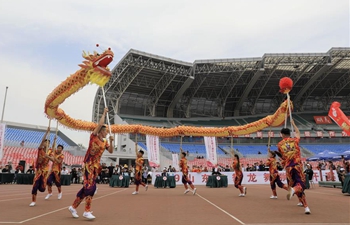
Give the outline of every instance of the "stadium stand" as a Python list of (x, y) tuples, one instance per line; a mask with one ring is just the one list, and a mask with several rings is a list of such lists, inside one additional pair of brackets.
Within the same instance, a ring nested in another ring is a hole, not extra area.
[[(27, 144), (29, 143), (34, 144), (38, 144), (41, 142), (42, 138), (45, 133), (45, 131), (35, 130), (28, 130), (19, 128), (15, 128), (8, 127), (5, 131), (5, 140), (15, 143), (19, 143), (18, 144), (22, 141)], [(61, 144), (65, 147), (71, 146), (66, 142), (59, 136), (58, 136), (57, 140), (57, 144)], [(50, 133), (49, 138), (51, 142), (53, 142), (55, 135), (55, 133)]]
[[(115, 113), (110, 115), (111, 124), (117, 121), (132, 124), (140, 124), (157, 127), (174, 127), (183, 125), (209, 127), (238, 126), (253, 122), (273, 113), (285, 99), (285, 95), (280, 93), (278, 82), (283, 77), (290, 77), (294, 83), (290, 96), (293, 103), (293, 118), (301, 132), (302, 139), (303, 157), (315, 154), (325, 149), (330, 145), (336, 145), (338, 152), (347, 150), (350, 140), (336, 124), (317, 124), (313, 116), (327, 116), (330, 104), (334, 101), (342, 103), (342, 109), (346, 115), (350, 115), (350, 88), (349, 84), (350, 56), (350, 47), (331, 48), (328, 52), (318, 53), (294, 53), (264, 54), (262, 57), (197, 60), (191, 63), (169, 58), (132, 49), (128, 51), (112, 71), (112, 77), (105, 86), (106, 95), (109, 111)], [(257, 132), (246, 136), (235, 137), (234, 147), (240, 155), (253, 160), (260, 160), (266, 156), (267, 151), (266, 144), (268, 129), (262, 130), (258, 137)], [(205, 154), (202, 137), (184, 137), (183, 148), (193, 154)], [(97, 122), (105, 106), (101, 100), (103, 95), (102, 89), (98, 89), (93, 106), (92, 121)], [(167, 149), (167, 152), (179, 152), (180, 141), (176, 138), (166, 138), (161, 140), (162, 149)], [(230, 141), (218, 140), (220, 159), (220, 163), (227, 164), (231, 159), (226, 153), (229, 149)], [(279, 132), (282, 127), (270, 128), (274, 135), (270, 140), (274, 146), (280, 139)], [(310, 147), (313, 145), (323, 145), (323, 147)], [(130, 145), (134, 138), (130, 135)], [(199, 164), (204, 162), (196, 160), (195, 163)], [(138, 141), (145, 141), (141, 136)]]
[(301, 145), (302, 147), (307, 149), (315, 154), (317, 154), (326, 150), (336, 153), (340, 153), (339, 154), (345, 151), (350, 150), (350, 144), (324, 144), (322, 145), (316, 144), (314, 145)]
[[(11, 161), (13, 165), (17, 165), (22, 160), (26, 161), (26, 165), (29, 166), (34, 164), (37, 157), (37, 149), (45, 133), (46, 127), (39, 127), (35, 125), (23, 124), (12, 122), (7, 121), (6, 124), (4, 145), (3, 153), (3, 157), (0, 163), (2, 166)], [(76, 144), (70, 139), (65, 135), (62, 132), (58, 131), (58, 135), (56, 145), (60, 144), (64, 146), (64, 150), (63, 153), (65, 157), (64, 162), (65, 165), (82, 164), (84, 157), (82, 154), (74, 155), (71, 153), (76, 153), (78, 148)], [(55, 135), (55, 131), (51, 131), (49, 137), (52, 144)], [(22, 144), (22, 140), (24, 143)]]

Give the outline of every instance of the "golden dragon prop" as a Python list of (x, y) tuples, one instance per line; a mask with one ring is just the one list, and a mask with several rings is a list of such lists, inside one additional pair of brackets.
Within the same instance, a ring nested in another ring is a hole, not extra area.
[[(59, 106), (61, 104), (69, 97), (91, 82), (103, 87), (107, 83), (111, 76), (111, 72), (107, 66), (112, 62), (114, 53), (109, 49), (100, 54), (96, 52), (92, 54), (83, 52), (83, 58), (86, 60), (78, 66), (82, 68), (70, 76), (52, 91), (47, 97), (45, 104), (45, 112), (50, 119), (55, 119), (63, 125), (72, 129), (88, 131), (93, 131), (97, 124), (92, 122), (75, 119), (66, 114)], [(179, 136), (183, 135), (188, 136), (211, 136), (224, 137), (236, 135), (241, 135), (253, 133), (261, 130), (270, 126), (274, 127), (279, 126), (285, 121), (286, 115), (289, 111), (287, 102), (285, 101), (280, 106), (274, 114), (265, 117), (257, 121), (241, 126), (215, 127), (206, 127), (180, 126), (172, 128), (161, 128), (139, 125), (121, 125), (115, 124), (111, 125), (111, 133), (137, 133), (153, 135), (163, 137)]]

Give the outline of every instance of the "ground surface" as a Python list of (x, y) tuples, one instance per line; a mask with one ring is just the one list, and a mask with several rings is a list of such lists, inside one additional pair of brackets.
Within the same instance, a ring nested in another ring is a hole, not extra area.
[(238, 197), (238, 190), (232, 186), (225, 188), (210, 188), (203, 186), (197, 186), (197, 195), (194, 196), (190, 193), (183, 195), (184, 188), (180, 185), (173, 189), (155, 188), (151, 185), (146, 193), (142, 187), (138, 195), (130, 195), (135, 190), (133, 185), (128, 188), (112, 188), (107, 185), (98, 185), (98, 192), (94, 197), (92, 208), (93, 213), (97, 218), (92, 221), (86, 221), (82, 216), (84, 206), (83, 202), (77, 210), (81, 218), (73, 219), (68, 209), (74, 199), (77, 192), (82, 186), (75, 184), (68, 186), (63, 186), (63, 196), (62, 200), (57, 200), (57, 189), (53, 186), (54, 194), (49, 200), (44, 200), (46, 193), (38, 193), (37, 206), (29, 207), (31, 200), (31, 185), (12, 185), (0, 185), (0, 224), (48, 224), (52, 225), (59, 224), (84, 224), (89, 223), (109, 225), (114, 224), (132, 225), (137, 224), (145, 225), (164, 224), (168, 225), (189, 224), (205, 224), (235, 225), (244, 224), (248, 225), (271, 224), (277, 225), (282, 224), (332, 224), (336, 225), (345, 224), (350, 224), (350, 196), (341, 194), (341, 189), (316, 187), (306, 191), (307, 199), (311, 211), (311, 215), (306, 215), (303, 208), (297, 206), (298, 200), (295, 195), (290, 201), (286, 200), (286, 190), (278, 189), (279, 199), (269, 199), (271, 192), (268, 185), (253, 185), (247, 186), (247, 197)]

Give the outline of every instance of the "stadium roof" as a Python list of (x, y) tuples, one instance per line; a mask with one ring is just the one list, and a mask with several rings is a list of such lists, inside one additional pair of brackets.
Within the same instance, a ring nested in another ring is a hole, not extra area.
[[(222, 117), (245, 116), (270, 113), (274, 112), (286, 96), (279, 92), (279, 80), (283, 77), (290, 77), (295, 85), (290, 93), (296, 112), (328, 111), (330, 104), (334, 101), (342, 102), (342, 109), (350, 109), (350, 48), (332, 48), (326, 53), (299, 53), (265, 54), (261, 57), (251, 58), (196, 60), (192, 63), (185, 62), (130, 49), (113, 69), (111, 79), (105, 86), (108, 108), (119, 114), (125, 114), (139, 116), (163, 117), (172, 118), (209, 117)], [(101, 88), (96, 93), (93, 108), (93, 121), (97, 121), (104, 107)]]

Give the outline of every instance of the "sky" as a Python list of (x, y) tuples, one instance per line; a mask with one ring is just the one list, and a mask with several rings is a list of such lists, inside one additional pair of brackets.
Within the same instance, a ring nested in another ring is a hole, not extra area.
[[(130, 0), (126, 1), (106, 0), (93, 1), (79, 0), (70, 1), (66, 0), (18, 0), (14, 1), (0, 0), (0, 105), (2, 110), (6, 87), (8, 86), (7, 98), (4, 116), (5, 121), (47, 126), (48, 121), (44, 113), (44, 105), (47, 95), (71, 74), (75, 73), (80, 68), (76, 65), (82, 62), (82, 51), (103, 51), (95, 47), (98, 42), (103, 50), (109, 47), (114, 51), (114, 61), (108, 66), (112, 69), (131, 48), (166, 57), (189, 62), (202, 59), (242, 58), (247, 57), (261, 57), (266, 53), (311, 53), (326, 52), (333, 47), (349, 47), (350, 38), (349, 31), (349, 0), (330, 1), (326, 0), (224, 0), (209, 1), (197, 0), (186, 1), (182, 0), (171, 1), (161, 0)], [(75, 118), (91, 121), (93, 101), (97, 90), (97, 85), (89, 85), (68, 99), (60, 106), (66, 113)], [(60, 127), (60, 130), (77, 143), (88, 145), (89, 136), (87, 132), (77, 131)]]

